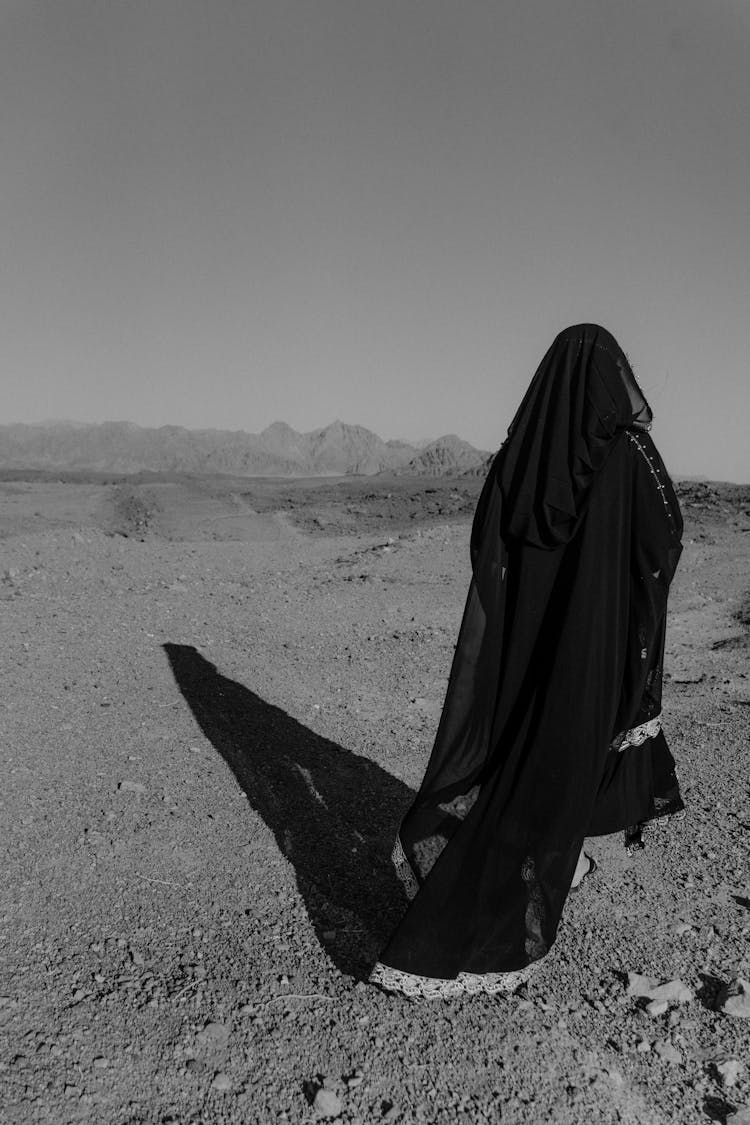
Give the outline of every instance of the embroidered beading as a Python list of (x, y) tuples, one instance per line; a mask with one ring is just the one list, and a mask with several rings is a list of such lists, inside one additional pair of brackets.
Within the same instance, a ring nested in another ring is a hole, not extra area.
[(397, 875), (403, 886), (408, 898), (413, 899), (419, 890), (419, 883), (412, 869), (401, 844), (399, 836), (397, 836), (392, 850), (391, 859)]
[(618, 752), (622, 752), (627, 748), (631, 746), (640, 746), (649, 739), (655, 737), (661, 729), (661, 714), (640, 725), (625, 732), (619, 745), (617, 746)]
[(674, 517), (669, 503), (666, 496), (665, 487), (659, 476), (658, 471), (643, 445), (633, 433), (628, 430), (628, 437), (632, 443), (636, 446), (648, 466), (650, 472), (655, 481), (667, 514), (670, 523), (674, 528)]
[(431, 999), (449, 999), (465, 996), (511, 994), (529, 979), (533, 966), (528, 966), (520, 970), (504, 973), (475, 974), (462, 972), (452, 979), (426, 977), (398, 970), (379, 962), (373, 968), (369, 978), (370, 982), (390, 992), (397, 992), (410, 998)]

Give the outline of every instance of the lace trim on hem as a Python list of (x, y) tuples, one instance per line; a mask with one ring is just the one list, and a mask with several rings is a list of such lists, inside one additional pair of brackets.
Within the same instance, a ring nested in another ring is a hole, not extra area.
[(391, 859), (397, 876), (401, 882), (408, 898), (413, 899), (419, 891), (419, 883), (412, 869), (401, 844), (399, 836), (397, 836), (392, 850)]
[(617, 749), (619, 753), (631, 746), (639, 746), (649, 739), (655, 737), (661, 729), (661, 714), (642, 724), (625, 732)]
[(462, 972), (456, 978), (448, 979), (426, 977), (398, 970), (378, 961), (370, 974), (369, 981), (389, 992), (397, 992), (410, 998), (435, 999), (450, 999), (465, 996), (486, 995), (491, 996), (511, 994), (529, 979), (533, 966), (528, 966), (520, 970), (502, 973), (492, 973), (478, 974)]

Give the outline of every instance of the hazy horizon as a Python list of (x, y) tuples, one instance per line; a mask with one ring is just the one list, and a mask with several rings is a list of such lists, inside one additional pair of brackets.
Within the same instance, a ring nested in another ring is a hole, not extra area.
[[(186, 427), (171, 423), (165, 423), (153, 426), (143, 426), (128, 419), (111, 418), (96, 422), (88, 422), (75, 419), (43, 419), (36, 422), (19, 421), (2, 423), (0, 425), (61, 426), (131, 425), (146, 429), (177, 428), (190, 432), (229, 433), (242, 433), (257, 437), (276, 423), (290, 425), (282, 419), (276, 419), (261, 429), (250, 430), (243, 427), (218, 427), (214, 426)], [(453, 437), (468, 441), (462, 434), (448, 431), (423, 438), (411, 438), (396, 434), (380, 433), (376, 431), (370, 431), (385, 442), (402, 442), (420, 449), (446, 438)], [(684, 472), (674, 466), (668, 466), (674, 480), (691, 481), (702, 481), (750, 486), (750, 477), (744, 480), (731, 478), (712, 477), (701, 473)], [(369, 429), (356, 422), (335, 418), (325, 425), (312, 428), (308, 430), (298, 430), (294, 427), (295, 432), (308, 435), (325, 429), (337, 422), (347, 426)], [(488, 447), (474, 446), (480, 453), (492, 453), (497, 451)]]
[(750, 480), (750, 448), (745, 427), (750, 399), (743, 335), (750, 300), (750, 6), (742, 0), (666, 0), (625, 6), (620, 0), (432, 1), (429, 5), (337, 0), (161, 1), (0, 0), (0, 294), (0, 368), (6, 417), (34, 423), (54, 416), (92, 423), (118, 417), (142, 426), (261, 431), (278, 418), (306, 433), (340, 416), (390, 439), (456, 433), (480, 449), (496, 449), (541, 358), (557, 332), (572, 322), (595, 321), (609, 328), (624, 347), (655, 412), (653, 436), (673, 474), (743, 482)]

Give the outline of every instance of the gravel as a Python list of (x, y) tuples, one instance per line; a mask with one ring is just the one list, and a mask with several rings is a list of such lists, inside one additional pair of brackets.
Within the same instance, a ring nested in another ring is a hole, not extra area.
[[(671, 604), (664, 720), (688, 805), (686, 817), (647, 827), (644, 850), (627, 855), (618, 836), (588, 842), (600, 872), (567, 904), (555, 950), (517, 996), (416, 1004), (365, 985), (371, 963), (405, 905), (388, 860), (392, 837), (425, 767), (466, 592), (468, 519), (478, 483), (401, 484), (328, 482), (323, 494), (284, 482), (282, 506), (263, 483), (263, 512), (231, 500), (232, 521), (211, 520), (230, 504), (227, 484), (201, 485), (199, 516), (192, 484), (148, 485), (154, 508), (131, 507), (138, 534), (112, 533), (107, 487), (87, 484), (0, 484), (2, 737), (3, 879), (0, 883), (0, 1076), (3, 1120), (15, 1125), (105, 1122), (109, 1125), (243, 1125), (326, 1120), (352, 1125), (374, 1122), (652, 1123), (750, 1120), (749, 943), (747, 708), (749, 494), (696, 484), (683, 491), (686, 545)], [(633, 976), (650, 979), (649, 992), (630, 992)]]

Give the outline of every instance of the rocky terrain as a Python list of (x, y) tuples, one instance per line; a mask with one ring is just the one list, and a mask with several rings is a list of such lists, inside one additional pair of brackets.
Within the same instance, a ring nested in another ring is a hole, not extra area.
[(419, 445), (393, 440), (387, 442), (368, 429), (336, 421), (327, 426), (302, 434), (283, 422), (275, 422), (257, 435), (243, 431), (191, 430), (176, 426), (145, 428), (126, 422), (110, 422), (94, 425), (71, 422), (56, 422), (34, 425), (17, 424), (0, 426), (0, 469), (33, 469), (133, 474), (142, 472), (212, 474), (251, 476), (365, 475), (401, 471), (410, 475), (458, 473), (481, 464), (486, 455), (453, 434)]
[(424, 768), (437, 720), (468, 580), (467, 527), (482, 479), (393, 477), (275, 481), (225, 477), (18, 479), (0, 482), (0, 617), (3, 878), (0, 884), (0, 1120), (17, 1125), (91, 1123), (111, 1125), (247, 1125), (270, 1122), (578, 1123), (748, 1122), (750, 1111), (750, 924), (748, 728), (750, 489), (693, 483), (680, 488), (686, 523), (685, 548), (671, 602), (664, 721), (688, 804), (684, 818), (648, 827), (643, 850), (628, 856), (618, 836), (588, 842), (600, 868), (568, 902), (555, 949), (516, 996), (415, 1004), (366, 985), (367, 971), (405, 903), (388, 861), (392, 836)]

